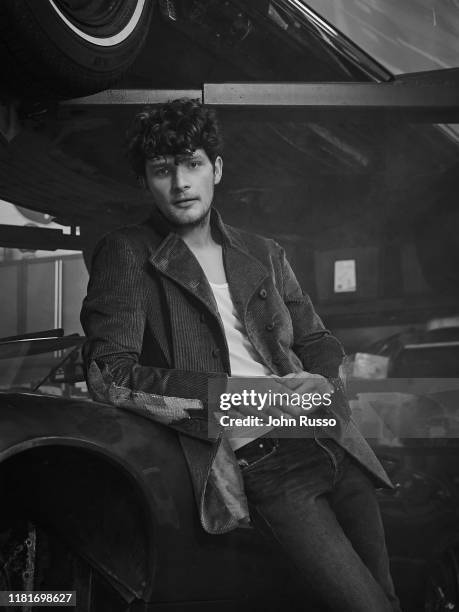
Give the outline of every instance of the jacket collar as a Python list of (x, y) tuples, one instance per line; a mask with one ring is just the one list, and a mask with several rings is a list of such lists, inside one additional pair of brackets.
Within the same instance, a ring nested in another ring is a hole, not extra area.
[[(163, 236), (163, 240), (149, 258), (150, 262), (159, 272), (173, 280), (200, 300), (219, 319), (218, 310), (213, 293), (206, 276), (194, 255), (169, 222), (159, 213), (155, 212), (149, 221), (154, 227), (157, 233)], [(268, 272), (261, 262), (250, 254), (245, 243), (242, 239), (239, 231), (224, 224), (217, 209), (211, 208), (211, 224), (220, 234), (222, 241), (224, 264), (230, 291), (236, 308), (241, 318), (245, 317), (248, 302), (263, 280), (268, 276)]]
[[(238, 236), (238, 231), (226, 225), (223, 221), (219, 212), (212, 206), (211, 210), (210, 219), (211, 227), (216, 228), (222, 238), (222, 242), (227, 245), (238, 247), (246, 250), (245, 244), (240, 239)], [(154, 207), (147, 222), (161, 238), (166, 238), (171, 234), (176, 234), (174, 225), (167, 220), (158, 208)], [(162, 245), (160, 244), (158, 250)]]

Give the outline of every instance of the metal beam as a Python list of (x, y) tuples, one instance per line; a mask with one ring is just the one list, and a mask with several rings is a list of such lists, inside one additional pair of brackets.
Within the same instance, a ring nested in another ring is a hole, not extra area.
[(201, 99), (202, 103), (227, 111), (244, 111), (245, 118), (256, 119), (310, 120), (318, 116), (342, 114), (344, 119), (352, 115), (352, 119), (373, 120), (377, 117), (388, 119), (433, 123), (448, 123), (459, 122), (459, 69), (447, 69), (424, 74), (402, 75), (393, 81), (381, 83), (368, 82), (316, 83), (205, 83), (202, 90), (109, 90), (90, 96), (66, 101), (61, 104), (74, 105), (126, 105), (161, 104), (170, 100), (184, 97)]
[(444, 85), (439, 85), (438, 80), (432, 81), (432, 75), (420, 82), (416, 79), (383, 83), (357, 83), (353, 82), (335, 83), (245, 83), (208, 84), (203, 85), (203, 102), (223, 111), (228, 115), (238, 115), (239, 120), (302, 121), (326, 120), (332, 116), (343, 121), (372, 122), (376, 120), (386, 122), (459, 123), (459, 70), (453, 69), (441, 71)]
[(35, 227), (28, 227), (0, 224), (0, 246), (12, 248), (53, 251), (58, 249), (79, 250), (83, 250), (83, 241), (80, 236), (76, 236), (65, 234), (60, 229), (51, 229)]
[(61, 104), (68, 105), (131, 105), (162, 104), (171, 100), (182, 98), (198, 98), (202, 101), (202, 90), (188, 89), (167, 90), (155, 89), (114, 89), (104, 91), (85, 97), (76, 98), (61, 102)]
[(459, 88), (459, 68), (449, 68), (447, 69), (442, 69), (410, 73), (403, 73), (396, 76), (393, 81), (395, 85), (404, 84), (408, 84), (419, 87), (432, 86), (440, 88), (446, 87)]
[(427, 110), (456, 110), (459, 106), (459, 81), (453, 85), (440, 87), (436, 84), (419, 85), (411, 82), (367, 83), (243, 83), (205, 84), (203, 90), (203, 100), (205, 104), (225, 108), (253, 107), (251, 108), (280, 107), (327, 109), (344, 109)]
[(90, 96), (68, 100), (60, 103), (66, 105), (128, 105), (161, 104), (170, 100), (185, 97), (202, 99), (204, 104), (227, 108), (263, 107), (281, 107), (329, 109), (439, 109), (456, 109), (459, 104), (459, 71), (454, 71), (458, 74), (455, 81), (448, 80), (443, 87), (437, 82), (426, 80), (419, 83), (419, 75), (406, 75), (398, 80), (388, 83), (357, 83), (353, 82), (337, 83), (237, 83), (203, 84), (203, 90), (108, 90)]

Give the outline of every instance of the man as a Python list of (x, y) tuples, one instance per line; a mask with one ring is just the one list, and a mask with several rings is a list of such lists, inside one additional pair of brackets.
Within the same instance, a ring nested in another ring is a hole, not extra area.
[[(177, 428), (194, 483), (201, 521), (207, 532), (220, 533), (243, 523), (249, 506), (252, 524), (270, 532), (296, 565), (303, 579), (331, 611), (378, 612), (400, 609), (393, 589), (374, 484), (392, 486), (382, 467), (349, 418), (349, 410), (339, 383), (338, 369), (344, 355), (340, 344), (323, 326), (308, 297), (301, 290), (279, 244), (225, 225), (213, 207), (214, 188), (222, 178), (221, 140), (215, 115), (194, 100), (177, 100), (156, 109), (146, 109), (137, 116), (130, 136), (129, 155), (133, 168), (152, 197), (152, 217), (143, 224), (122, 229), (105, 237), (95, 255), (81, 321), (89, 339), (84, 349), (89, 387), (97, 400), (151, 409), (158, 419)], [(207, 439), (206, 411), (210, 384), (224, 393), (238, 377), (277, 376), (287, 384), (294, 378), (297, 393), (334, 393), (329, 412), (340, 423), (327, 438), (288, 439), (265, 436), (241, 445), (220, 436), (214, 441)], [(201, 411), (191, 400), (200, 400)]]

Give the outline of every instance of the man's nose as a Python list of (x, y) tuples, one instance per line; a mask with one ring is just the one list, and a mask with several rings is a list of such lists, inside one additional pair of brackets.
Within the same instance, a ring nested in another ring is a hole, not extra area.
[(180, 165), (175, 167), (175, 171), (173, 174), (173, 188), (178, 191), (187, 190), (190, 186), (190, 180), (189, 173), (186, 168)]

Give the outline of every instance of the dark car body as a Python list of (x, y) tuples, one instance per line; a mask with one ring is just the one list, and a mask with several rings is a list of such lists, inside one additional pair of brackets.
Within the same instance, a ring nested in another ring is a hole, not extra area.
[[(0, 482), (4, 501), (0, 515), (0, 578), (2, 589), (76, 591), (77, 610), (112, 611), (209, 609), (214, 610), (277, 610), (286, 605), (289, 610), (317, 608), (296, 577), (294, 569), (275, 546), (251, 528), (238, 529), (223, 535), (207, 535), (200, 525), (190, 476), (176, 433), (164, 425), (126, 409), (92, 401), (84, 397), (59, 397), (37, 391), (27, 391), (22, 381), (22, 390), (0, 392)], [(401, 446), (386, 446), (374, 440), (375, 448), (397, 487), (379, 494), (396, 585), (407, 611), (449, 609), (434, 606), (458, 601), (454, 570), (459, 540), (457, 446), (454, 439), (406, 439)], [(46, 349), (81, 343), (81, 338), (41, 340)], [(8, 341), (0, 347), (6, 355), (27, 351), (23, 343)], [(63, 380), (56, 368), (51, 380)], [(66, 377), (72, 381), (72, 373), (68, 367)], [(350, 395), (356, 392), (355, 385), (350, 385)]]
[[(0, 394), (0, 480), (4, 501), (0, 517), (0, 578), (3, 589), (23, 590), (27, 563), (15, 569), (12, 557), (22, 542), (15, 525), (20, 517), (27, 526), (24, 539), (31, 539), (30, 530), (34, 532), (32, 575), (27, 584), (37, 590), (77, 590), (78, 610), (160, 610), (163, 604), (170, 610), (181, 610), (198, 605), (204, 609), (231, 609), (276, 601), (294, 596), (293, 582), (283, 563), (251, 528), (237, 530), (226, 535), (214, 536), (205, 533), (199, 522), (191, 480), (176, 433), (164, 426), (130, 411), (86, 399), (69, 398), (26, 391)], [(109, 608), (103, 601), (112, 600)]]

